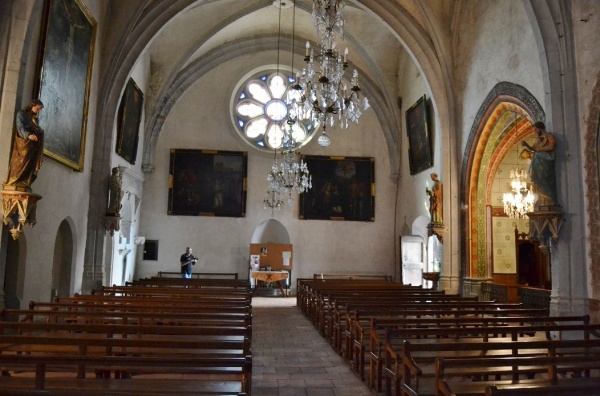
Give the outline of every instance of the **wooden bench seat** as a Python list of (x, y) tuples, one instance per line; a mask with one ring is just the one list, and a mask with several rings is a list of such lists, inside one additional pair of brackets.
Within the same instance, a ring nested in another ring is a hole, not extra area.
[[(104, 394), (127, 395), (203, 395), (250, 395), (252, 362), (250, 357), (174, 357), (164, 356), (159, 358), (147, 357), (59, 355), (43, 356), (33, 355), (1, 354), (0, 359), (0, 366), (17, 369), (21, 373), (8, 376), (0, 376), (0, 394), (19, 395), (51, 394), (56, 395), (100, 395)], [(98, 372), (130, 373), (127, 379), (115, 378), (99, 378), (89, 374)], [(136, 373), (149, 373), (154, 374), (152, 379), (140, 379)], [(46, 377), (50, 372), (63, 374), (65, 377)], [(35, 374), (28, 377), (23, 375), (24, 370)], [(183, 379), (181, 373), (187, 373)]]
[[(383, 353), (389, 353), (400, 348), (406, 340), (420, 340), (424, 343), (439, 343), (445, 340), (449, 342), (456, 342), (465, 340), (471, 342), (488, 342), (492, 339), (496, 341), (541, 340), (552, 340), (552, 333), (558, 334), (559, 337), (578, 339), (592, 339), (597, 337), (600, 325), (570, 324), (531, 324), (533, 325), (519, 326), (463, 327), (447, 328), (449, 327), (435, 328), (436, 327), (415, 329), (399, 328), (386, 329), (385, 343), (386, 347), (384, 351), (377, 350), (369, 356), (377, 364), (383, 364)], [(380, 390), (381, 372), (376, 368), (370, 370), (376, 377), (371, 379), (371, 383), (377, 383)], [(391, 349), (387, 349), (387, 345), (391, 345)]]
[(596, 396), (600, 395), (600, 384), (597, 378), (575, 378), (567, 381), (560, 381), (556, 384), (541, 383), (525, 384), (499, 384), (486, 387), (485, 396), (577, 396)]
[(180, 287), (164, 286), (104, 286), (99, 289), (92, 289), (91, 295), (140, 295), (156, 294), (175, 295), (212, 296), (217, 296), (224, 299), (237, 299), (241, 297), (249, 298), (251, 294), (249, 289), (220, 288), (220, 289)]
[[(229, 280), (237, 280), (239, 275), (237, 272), (233, 273), (226, 272), (228, 273), (198, 272), (194, 272), (192, 278), (192, 279), (201, 278), (205, 277), (210, 279)], [(148, 278), (143, 278), (139, 281), (143, 281), (147, 279), (159, 279), (170, 278), (181, 279), (181, 272), (167, 271), (158, 271), (157, 276), (152, 276)]]
[[(366, 304), (356, 303), (334, 308), (332, 319), (324, 322), (329, 329), (322, 332), (326, 334), (331, 333), (331, 341), (334, 348), (348, 360), (352, 360), (353, 356), (352, 347), (355, 336), (355, 328), (354, 323), (358, 320), (364, 320), (364, 324), (368, 323), (370, 317), (379, 316), (394, 316), (411, 314), (411, 316), (430, 316), (434, 313), (438, 316), (465, 316), (469, 314), (480, 316), (482, 311), (498, 311), (508, 309), (514, 309), (515, 304), (509, 304), (489, 302), (464, 302), (458, 301), (436, 302), (425, 302), (403, 301), (399, 300), (395, 303)], [(517, 304), (518, 309), (522, 309), (522, 305)]]
[[(487, 387), (516, 384), (531, 385), (539, 384), (547, 386), (559, 384), (563, 387), (584, 383), (591, 388), (596, 387), (600, 390), (600, 358), (596, 355), (571, 355), (567, 356), (525, 357), (516, 357), (451, 359), (437, 358), (435, 365), (436, 369), (434, 394), (447, 396), (462, 395), (485, 395)], [(490, 372), (502, 372), (507, 372), (507, 379), (496, 379), (488, 381), (470, 381), (474, 375), (484, 375)], [(531, 379), (521, 379), (522, 374), (532, 369), (539, 370), (545, 375), (537, 375)], [(429, 394), (420, 390), (419, 395), (427, 395)], [(580, 394), (570, 393), (576, 396)]]
[(65, 297), (61, 298), (57, 303), (38, 303), (30, 304), (30, 309), (34, 309), (43, 305), (50, 308), (53, 304), (61, 304), (65, 310), (70, 303), (72, 309), (80, 309), (84, 306), (89, 309), (114, 309), (116, 307), (122, 310), (131, 309), (136, 310), (143, 306), (152, 307), (157, 311), (162, 309), (165, 312), (192, 312), (200, 310), (207, 312), (232, 313), (251, 313), (251, 305), (239, 304), (220, 304), (217, 302), (191, 302), (184, 299), (155, 299), (140, 297), (116, 297), (102, 296), (102, 298), (95, 296), (95, 298), (71, 298)]
[[(398, 354), (389, 344), (387, 347), (386, 366), (385, 370), (386, 394), (392, 394), (391, 389), (396, 389), (395, 394), (399, 394), (415, 396), (433, 389), (434, 365), (437, 358), (497, 357), (515, 356), (513, 357), (594, 354), (600, 358), (600, 339), (592, 340), (541, 340), (533, 341), (529, 340), (509, 341), (477, 342), (477, 341), (465, 342), (461, 340), (457, 342), (442, 342), (438, 343), (405, 341)], [(483, 379), (496, 376), (501, 373), (490, 371)], [(537, 371), (534, 367), (529, 373), (523, 373), (529, 376)], [(429, 379), (429, 384), (425, 383)]]
[(104, 311), (92, 310), (88, 311), (38, 310), (17, 310), (7, 309), (0, 312), (0, 319), (4, 321), (21, 322), (68, 323), (99, 324), (148, 325), (163, 326), (167, 325), (174, 326), (216, 326), (221, 327), (238, 326), (249, 327), (252, 323), (252, 318), (250, 314), (221, 313), (203, 312), (198, 311), (192, 312), (155, 312), (150, 309), (142, 309), (138, 311), (120, 311), (108, 310)]
[[(465, 311), (463, 316), (457, 315), (450, 317), (371, 317), (368, 338), (362, 323), (358, 321), (354, 322), (355, 332), (356, 337), (353, 341), (354, 357), (354, 369), (365, 381), (365, 367), (368, 360), (369, 367), (369, 386), (380, 391), (382, 387), (382, 372), (384, 361), (389, 369), (391, 362), (385, 358), (387, 348), (396, 346), (393, 342), (398, 342), (399, 349), (403, 347), (403, 339), (394, 339), (386, 340), (388, 330), (400, 328), (409, 328), (416, 332), (423, 328), (432, 328), (481, 327), (485, 328), (496, 327), (503, 329), (507, 326), (517, 326), (568, 323), (575, 324), (588, 324), (590, 319), (588, 315), (580, 316), (558, 317), (540, 317), (488, 316), (471, 316)], [(493, 336), (498, 337), (507, 336), (502, 332)], [(365, 353), (368, 346), (369, 354)], [(414, 338), (411, 334), (410, 338)]]

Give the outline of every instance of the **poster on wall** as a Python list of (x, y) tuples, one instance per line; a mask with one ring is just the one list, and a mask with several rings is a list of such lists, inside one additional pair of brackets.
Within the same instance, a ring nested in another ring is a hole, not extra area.
[(35, 95), (44, 103), (44, 109), (39, 116), (39, 120), (45, 131), (44, 138), (44, 154), (78, 171), (83, 171), (88, 105), (96, 29), (96, 22), (82, 0), (47, 0), (45, 4), (38, 73), (39, 79), (36, 83)]
[(245, 217), (246, 202), (247, 158), (247, 152), (183, 149), (171, 149), (168, 197), (168, 215), (201, 216)]

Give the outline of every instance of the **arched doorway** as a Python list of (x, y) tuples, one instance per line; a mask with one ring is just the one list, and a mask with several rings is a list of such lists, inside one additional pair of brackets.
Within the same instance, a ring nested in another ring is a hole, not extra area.
[(71, 278), (73, 259), (73, 239), (70, 225), (67, 220), (63, 220), (60, 225), (57, 233), (55, 241), (52, 274), (52, 298), (59, 296), (69, 296), (71, 293)]
[[(250, 262), (257, 258), (260, 260), (259, 268), (263, 268), (263, 248), (257, 245), (265, 245), (265, 249), (264, 253), (278, 258), (279, 262), (283, 259), (281, 254), (289, 254), (288, 260), (292, 257), (292, 248), (288, 231), (282, 223), (274, 219), (269, 219), (260, 223), (254, 230), (250, 241), (251, 249), (251, 255)], [(293, 275), (291, 262), (288, 261), (288, 267), (284, 262), (284, 267), (276, 270), (284, 270), (288, 272), (288, 277), (285, 282), (286, 295), (291, 296), (290, 288), (295, 284), (292, 280)], [(260, 288), (260, 294), (268, 296), (280, 296), (281, 294), (275, 283), (269, 283)], [(256, 281), (250, 276), (252, 287), (257, 287)], [(258, 249), (252, 254), (252, 248)], [(259, 256), (258, 253), (259, 247), (261, 251)], [(275, 252), (271, 251), (275, 248)], [(282, 248), (286, 252), (281, 251)]]

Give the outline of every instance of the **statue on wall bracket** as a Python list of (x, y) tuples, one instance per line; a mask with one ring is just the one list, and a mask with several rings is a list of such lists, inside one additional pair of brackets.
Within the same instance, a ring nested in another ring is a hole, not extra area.
[(43, 153), (44, 131), (38, 124), (38, 115), (45, 105), (39, 100), (34, 98), (29, 104), (16, 113), (12, 139), (12, 145), (7, 180), (4, 184), (1, 192), (2, 198), (2, 211), (4, 224), (10, 226), (10, 232), (15, 241), (22, 233), (23, 225), (27, 223), (32, 226), (36, 224), (36, 212), (37, 202), (43, 197), (32, 192), (31, 185), (36, 179), (43, 160)]
[(120, 231), (120, 220), (121, 222), (120, 211), (122, 206), (121, 201), (123, 196), (122, 181), (122, 175), (124, 168), (122, 167), (112, 167), (112, 173), (109, 180), (109, 193), (108, 206), (103, 223), (106, 230), (109, 231), (111, 236), (113, 236), (115, 231)]
[(555, 167), (555, 154), (556, 142), (552, 133), (546, 131), (546, 127), (543, 122), (539, 121), (532, 126), (537, 135), (534, 145), (530, 145), (526, 142), (522, 142), (522, 146), (526, 148), (523, 153), (527, 153), (531, 161), (529, 169), (529, 175), (532, 182), (533, 192), (537, 197), (534, 211), (526, 213), (530, 221), (530, 228), (529, 239), (540, 242), (540, 248), (544, 253), (548, 253), (550, 237), (557, 243), (558, 236), (562, 223), (562, 214), (561, 207), (557, 203), (557, 191)]
[(426, 192), (429, 197), (431, 222), (427, 226), (429, 236), (436, 235), (442, 244), (443, 242), (443, 233), (444, 229), (443, 220), (443, 184), (439, 179), (437, 173), (433, 172), (430, 176), (433, 182), (432, 189), (426, 188)]

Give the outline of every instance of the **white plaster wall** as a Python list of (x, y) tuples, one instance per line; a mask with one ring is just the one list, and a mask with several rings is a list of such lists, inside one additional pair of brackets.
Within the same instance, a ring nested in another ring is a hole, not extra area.
[(455, 39), (456, 108), (460, 134), (460, 153), (464, 154), (466, 143), (476, 115), (485, 98), (497, 83), (505, 81), (523, 86), (544, 106), (543, 74), (532, 30), (521, 1), (492, 1), (467, 0), (462, 3), (462, 10)]
[[(106, 251), (107, 263), (106, 274), (110, 284), (120, 285), (127, 281), (132, 281), (134, 278), (138, 246), (134, 242), (135, 237), (139, 235), (140, 203), (142, 199), (144, 176), (141, 168), (145, 135), (145, 117), (146, 111), (142, 110), (139, 132), (138, 149), (135, 162), (133, 165), (116, 153), (118, 130), (116, 118), (113, 129), (111, 168), (118, 167), (123, 168), (122, 185), (123, 193), (121, 215), (121, 229), (115, 232), (111, 241), (106, 243)], [(130, 76), (144, 95), (144, 107), (147, 103), (146, 96), (150, 71), (150, 56), (148, 52), (144, 52), (134, 66)], [(122, 86), (122, 94), (126, 87)], [(106, 183), (108, 192), (108, 179)]]
[[(187, 246), (192, 246), (201, 263), (194, 268), (198, 272), (230, 272), (247, 273), (249, 246), (253, 232), (258, 225), (271, 217), (271, 211), (263, 209), (263, 199), (267, 189), (266, 177), (273, 160), (272, 154), (258, 153), (239, 139), (231, 124), (229, 113), (230, 94), (238, 80), (234, 76), (244, 76), (243, 65), (251, 65), (262, 58), (259, 53), (254, 59), (238, 59), (234, 64), (224, 65), (212, 70), (194, 84), (184, 93), (167, 118), (157, 144), (155, 172), (145, 175), (144, 196), (142, 208), (140, 233), (148, 239), (159, 241), (159, 261), (143, 261), (139, 253), (136, 277), (148, 276), (160, 271), (179, 271), (179, 257)], [(394, 266), (394, 184), (390, 182), (389, 160), (382, 133), (373, 111), (366, 111), (358, 124), (343, 131), (336, 129), (327, 132), (333, 142), (327, 149), (320, 148), (314, 140), (303, 149), (301, 154), (375, 157), (376, 187), (375, 222), (351, 222), (304, 220), (298, 219), (298, 202), (292, 207), (287, 206), (273, 215), (288, 230), (294, 249), (294, 269), (292, 278), (312, 276), (313, 273), (328, 272), (392, 273)], [(248, 188), (246, 218), (167, 216), (168, 196), (167, 184), (170, 148), (248, 151)]]
[[(33, 192), (42, 195), (43, 199), (37, 204), (37, 224), (33, 229), (25, 227), (27, 250), (25, 277), (26, 281), (22, 299), (22, 305), (31, 300), (48, 301), (51, 294), (54, 248), (59, 226), (63, 220), (70, 218), (69, 223), (72, 227), (74, 249), (71, 288), (71, 294), (81, 290), (87, 221), (87, 212), (89, 197), (89, 184), (93, 182), (90, 170), (91, 164), (96, 116), (95, 112), (100, 59), (100, 39), (102, 35), (102, 7), (101, 0), (86, 0), (86, 5), (98, 24), (96, 35), (96, 48), (94, 52), (93, 67), (87, 119), (87, 129), (83, 172), (75, 172), (70, 168), (52, 159), (45, 157), (37, 179), (32, 186)], [(31, 74), (27, 79), (35, 77)]]
[[(432, 98), (432, 93), (424, 77), (419, 71), (416, 64), (406, 55), (400, 65), (398, 91), (403, 103), (401, 108), (403, 132), (401, 137), (402, 141), (402, 160), (401, 168), (402, 172), (400, 193), (399, 218), (406, 219), (406, 224), (412, 224), (418, 216), (429, 216), (429, 198), (424, 189), (431, 188), (433, 183), (429, 174), (434, 172), (438, 174), (441, 181), (444, 182), (441, 167), (441, 133), (437, 127), (435, 108)], [(409, 144), (406, 126), (406, 111), (418, 101), (424, 95), (426, 95), (430, 118), (429, 131), (432, 141), (433, 166), (414, 175), (410, 175), (409, 153)]]

